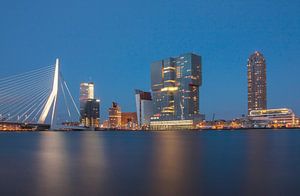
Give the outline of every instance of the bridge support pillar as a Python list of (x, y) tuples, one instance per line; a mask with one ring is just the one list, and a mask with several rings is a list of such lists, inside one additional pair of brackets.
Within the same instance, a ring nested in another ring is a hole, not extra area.
[(54, 122), (56, 110), (56, 106), (58, 90), (59, 78), (59, 59), (57, 58), (56, 60), (55, 67), (53, 83), (52, 90), (45, 105), (39, 118), (38, 123), (43, 124), (44, 124), (47, 117), (50, 111), (52, 105), (51, 125), (51, 127), (49, 128), (54, 129), (55, 127), (55, 122)]

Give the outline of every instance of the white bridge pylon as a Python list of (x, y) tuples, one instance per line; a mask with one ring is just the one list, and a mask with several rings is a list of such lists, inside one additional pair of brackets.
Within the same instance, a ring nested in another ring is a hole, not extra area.
[(80, 114), (73, 97), (63, 76), (60, 70), (60, 62), (57, 58), (55, 64), (14, 75), (2, 78), (0, 78), (0, 122), (26, 123), (29, 124), (50, 124), (50, 128), (56, 130), (54, 129), (64, 128), (73, 122), (76, 123)]
[(58, 92), (59, 76), (59, 60), (57, 57), (55, 65), (54, 77), (53, 81), (52, 90), (45, 105), (39, 118), (38, 123), (43, 124), (44, 124), (47, 117), (51, 108), (51, 106), (53, 106), (52, 109), (51, 124), (51, 128), (54, 128), (54, 120), (56, 109), (57, 96)]

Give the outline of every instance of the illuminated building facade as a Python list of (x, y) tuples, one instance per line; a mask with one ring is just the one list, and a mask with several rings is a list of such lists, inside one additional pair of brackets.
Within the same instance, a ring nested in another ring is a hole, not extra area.
[(133, 130), (137, 129), (137, 113), (135, 112), (122, 112), (121, 115), (121, 128), (124, 129)]
[(153, 105), (151, 93), (150, 92), (146, 92), (139, 90), (135, 90), (135, 94), (137, 119), (139, 128), (146, 128), (148, 125), (149, 127), (151, 115), (153, 114), (153, 110), (152, 103)]
[(116, 129), (121, 128), (121, 109), (119, 105), (115, 102), (112, 102), (112, 106), (113, 107), (109, 108), (109, 128), (111, 128)]
[(269, 126), (282, 127), (282, 126), (287, 127), (294, 127), (299, 125), (299, 120), (295, 115), (295, 114), (291, 109), (285, 108), (281, 108), (277, 109), (259, 110), (254, 110), (250, 111), (249, 116), (255, 126), (261, 126), (261, 125), (265, 126)]
[(264, 57), (260, 52), (256, 51), (249, 57), (247, 66), (248, 84), (248, 114), (250, 114), (250, 111), (255, 110), (263, 110), (267, 109), (267, 105), (266, 86), (266, 62)]
[(81, 83), (80, 86), (80, 121), (83, 126), (88, 127), (99, 127), (100, 125), (100, 100), (94, 98), (94, 83), (90, 82), (88, 83)]
[(152, 120), (150, 124), (152, 130), (183, 130), (194, 129), (195, 125), (195, 124), (194, 120), (170, 120), (164, 121), (160, 120), (158, 121)]
[[(151, 87), (153, 98), (153, 114), (150, 125), (152, 129), (172, 129), (171, 123), (175, 129), (181, 122), (178, 121), (192, 120), (193, 122), (190, 127), (192, 128), (195, 121), (203, 120), (204, 116), (199, 113), (199, 88), (202, 84), (202, 71), (201, 57), (192, 53), (187, 53), (174, 58), (172, 57), (162, 60), (157, 61), (151, 64)], [(160, 121), (162, 125), (158, 125)], [(167, 123), (166, 121), (171, 121)], [(184, 125), (185, 129), (186, 125)]]
[(105, 120), (101, 126), (103, 128), (109, 128), (109, 120)]
[(86, 83), (81, 83), (80, 86), (80, 101), (83, 100), (83, 101), (89, 99), (94, 99), (94, 84), (93, 82), (90, 82)]

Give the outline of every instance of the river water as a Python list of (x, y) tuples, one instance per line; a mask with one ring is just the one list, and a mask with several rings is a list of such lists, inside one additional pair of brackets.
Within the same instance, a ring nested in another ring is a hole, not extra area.
[(93, 132), (0, 132), (0, 195), (49, 195), (53, 196), (66, 195), (167, 195), (300, 195), (300, 130), (242, 130), (240, 131), (177, 131), (155, 132), (119, 132), (115, 131)]

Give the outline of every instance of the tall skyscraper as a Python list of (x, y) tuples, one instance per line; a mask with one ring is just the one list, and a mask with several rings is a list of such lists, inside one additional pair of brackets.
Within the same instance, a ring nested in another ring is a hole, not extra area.
[(112, 102), (112, 106), (113, 107), (109, 108), (109, 128), (121, 128), (121, 109), (119, 105), (115, 102)]
[(80, 86), (80, 100), (94, 99), (94, 84), (93, 82), (89, 82), (87, 83), (81, 83)]
[(157, 61), (151, 64), (151, 87), (153, 95), (153, 117), (151, 117), (151, 129), (162, 129), (191, 128), (196, 121), (202, 120), (205, 117), (199, 113), (199, 88), (202, 84), (202, 71), (201, 57), (192, 53), (187, 53), (174, 58), (172, 57)]
[(87, 83), (81, 83), (80, 86), (80, 123), (87, 127), (99, 127), (100, 121), (100, 100), (94, 98), (94, 83), (91, 82)]
[(136, 108), (137, 117), (138, 123), (139, 128), (146, 128), (150, 123), (150, 119), (153, 114), (152, 97), (150, 92), (146, 92), (139, 90), (135, 90)]
[(248, 84), (248, 114), (250, 114), (250, 111), (255, 110), (262, 110), (267, 109), (267, 105), (266, 86), (266, 62), (264, 57), (260, 52), (256, 51), (249, 57), (247, 66)]

